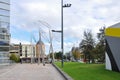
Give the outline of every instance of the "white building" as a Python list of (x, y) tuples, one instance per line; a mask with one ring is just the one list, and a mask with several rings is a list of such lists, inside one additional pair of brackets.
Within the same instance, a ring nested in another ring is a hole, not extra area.
[(10, 35), (9, 31), (10, 21), (10, 0), (0, 0), (0, 65), (3, 65), (8, 64), (9, 58), (9, 49)]
[(34, 58), (36, 58), (36, 45), (24, 44), (22, 44), (22, 56), (19, 57), (24, 61), (29, 60), (30, 62), (31, 58), (33, 59)]

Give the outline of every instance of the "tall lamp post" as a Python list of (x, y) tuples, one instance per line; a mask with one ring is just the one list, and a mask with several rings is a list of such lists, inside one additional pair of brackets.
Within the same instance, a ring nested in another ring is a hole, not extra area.
[(64, 41), (63, 35), (64, 31), (63, 33), (63, 8), (70, 7), (71, 7), (72, 4), (64, 4), (63, 6), (63, 0), (61, 0), (61, 30), (57, 31), (56, 30), (52, 30), (52, 32), (60, 32), (61, 34), (61, 47), (62, 55), (61, 66), (63, 69), (64, 63), (63, 58), (64, 50), (64, 46), (63, 39)]
[(67, 7), (71, 7), (72, 4), (64, 4), (63, 6), (63, 0), (61, 0), (61, 44), (62, 56), (61, 66), (63, 69), (64, 64), (63, 63), (63, 58), (64, 50), (64, 46), (63, 39), (64, 41), (63, 36), (63, 8)]

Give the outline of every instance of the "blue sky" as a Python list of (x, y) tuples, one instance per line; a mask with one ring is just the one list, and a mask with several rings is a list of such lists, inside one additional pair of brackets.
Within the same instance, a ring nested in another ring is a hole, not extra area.
[[(72, 46), (78, 46), (78, 44), (81, 40), (83, 37), (83, 31), (86, 30), (90, 29), (95, 37), (97, 32), (100, 30), (98, 29), (104, 26), (104, 25), (107, 27), (120, 21), (120, 9), (119, 11), (120, 5), (120, 0), (63, 0), (64, 4), (69, 3), (70, 3), (73, 5), (69, 8), (64, 8), (64, 44), (65, 52), (70, 51)], [(11, 43), (16, 43), (18, 44), (20, 42), (24, 44), (29, 44), (31, 35), (32, 33), (35, 37), (37, 41), (38, 39), (38, 30), (40, 26), (42, 29), (43, 35), (44, 35), (48, 36), (49, 32), (48, 28), (38, 21), (40, 20), (40, 21), (48, 23), (51, 26), (50, 29), (60, 30), (61, 28), (61, 4), (61, 0), (11, 0)], [(60, 38), (60, 33), (52, 33), (53, 37), (54, 52), (55, 51), (59, 51), (61, 50), (60, 43), (61, 39)], [(43, 38), (42, 39), (46, 46), (46, 53), (48, 53), (49, 49), (49, 41)]]

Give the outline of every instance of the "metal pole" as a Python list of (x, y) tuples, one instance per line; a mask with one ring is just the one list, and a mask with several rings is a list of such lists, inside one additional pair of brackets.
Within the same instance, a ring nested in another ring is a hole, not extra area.
[(40, 48), (42, 56), (42, 60), (43, 66), (45, 66), (44, 55), (42, 45), (42, 41), (40, 42), (40, 46), (41, 50)]
[(63, 41), (63, 0), (61, 0), (61, 45), (62, 57), (61, 65), (63, 69), (64, 64), (63, 66), (63, 59), (64, 49), (63, 44), (64, 46)]
[(49, 28), (49, 32), (50, 42), (50, 49), (52, 53), (52, 62), (54, 62), (54, 56), (52, 43), (52, 37), (51, 30)]
[[(40, 36), (39, 40), (40, 48), (40, 52), (39, 56), (41, 53), (42, 59), (43, 66), (45, 66), (44, 55), (42, 46), (41, 33), (39, 30), (40, 35), (39, 38)], [(40, 56), (39, 58), (39, 63), (40, 61)]]
[(39, 29), (39, 39), (38, 50), (39, 50), (38, 55), (38, 66), (40, 63), (40, 56), (41, 50), (40, 52), (41, 48), (40, 50), (41, 46), (41, 43), (40, 45), (41, 39), (41, 34)]
[(31, 65), (33, 63), (32, 60), (32, 32), (31, 34), (31, 42), (30, 40), (31, 46)]

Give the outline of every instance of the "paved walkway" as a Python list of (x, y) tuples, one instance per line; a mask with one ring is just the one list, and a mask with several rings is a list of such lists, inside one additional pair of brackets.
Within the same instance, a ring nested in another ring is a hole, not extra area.
[(14, 64), (16, 65), (9, 66), (5, 68), (0, 69), (0, 80), (65, 80), (61, 74), (50, 64), (46, 64), (44, 67), (41, 63), (40, 65), (36, 64)]

